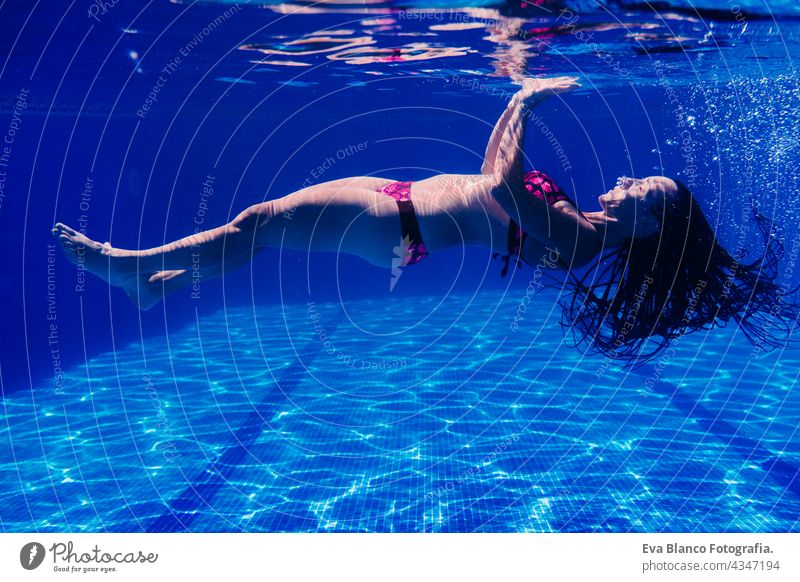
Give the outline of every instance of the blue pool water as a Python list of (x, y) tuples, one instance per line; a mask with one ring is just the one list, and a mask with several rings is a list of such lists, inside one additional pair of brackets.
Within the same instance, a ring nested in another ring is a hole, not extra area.
[[(439, 172), (477, 173), (486, 141), (518, 74), (579, 75), (584, 88), (540, 108), (542, 122), (525, 152), (589, 211), (619, 175), (670, 174), (692, 182), (694, 192), (726, 247), (762, 248), (754, 228), (740, 228), (753, 201), (770, 220), (791, 261), (799, 252), (800, 94), (794, 60), (800, 53), (797, 2), (669, 2), (659, 14), (637, 2), (545, 2), (543, 7), (482, 1), (463, 9), (452, 3), (154, 2), (58, 7), (6, 2), (0, 9), (0, 138), (12, 140), (1, 154), (0, 239), (8, 255), (0, 287), (4, 334), (0, 342), (0, 531), (307, 531), (455, 532), (800, 531), (800, 350), (759, 353), (733, 325), (682, 336), (665, 357), (632, 369), (576, 349), (562, 329), (558, 287), (530, 293), (534, 271), (522, 268), (503, 280), (499, 264), (480, 248), (453, 249), (405, 270), (392, 288), (392, 273), (347, 256), (267, 250), (250, 267), (179, 293), (148, 312), (137, 312), (120, 291), (79, 273), (50, 244), (49, 230), (55, 220), (85, 227), (89, 235), (125, 247), (153, 246), (226, 221), (250, 204), (288, 194), (305, 182), (376, 174), (413, 181)], [(779, 282), (797, 286), (799, 276), (784, 263)]]
[[(369, 324), (364, 334), (352, 332), (346, 314), (335, 305), (228, 308), (178, 331), (100, 355), (66, 376), (63, 396), (44, 388), (7, 399), (2, 461), (5, 481), (20, 486), (2, 494), (3, 524), (7, 530), (86, 531), (758, 531), (795, 531), (800, 510), (800, 488), (792, 476), (800, 450), (797, 433), (800, 406), (790, 390), (797, 380), (798, 354), (768, 357), (752, 363), (735, 332), (686, 339), (666, 365), (656, 389), (646, 388), (656, 370), (640, 370), (624, 379), (603, 377), (601, 360), (584, 358), (564, 345), (547, 312), (532, 315), (524, 332), (508, 331), (519, 297), (485, 292), (477, 297), (452, 294), (443, 303), (428, 298), (394, 309), (372, 299), (350, 303), (351, 316)], [(425, 321), (424, 329), (399, 335), (398, 310), (406, 321)]]

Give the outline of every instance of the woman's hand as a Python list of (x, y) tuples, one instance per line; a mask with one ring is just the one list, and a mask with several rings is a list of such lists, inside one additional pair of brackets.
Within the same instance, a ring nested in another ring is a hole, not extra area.
[(521, 82), (522, 87), (515, 96), (527, 105), (532, 105), (541, 101), (548, 96), (564, 93), (580, 87), (577, 77), (566, 77), (544, 78), (524, 78)]

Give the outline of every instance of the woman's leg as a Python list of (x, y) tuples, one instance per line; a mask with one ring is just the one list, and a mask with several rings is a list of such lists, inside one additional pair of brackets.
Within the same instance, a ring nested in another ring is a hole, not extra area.
[[(251, 206), (226, 225), (180, 239), (169, 244), (145, 250), (126, 250), (95, 242), (63, 224), (57, 224), (54, 230), (70, 260), (77, 263), (80, 252), (85, 268), (112, 284), (128, 288), (146, 282), (161, 285), (170, 290), (185, 285), (188, 279), (183, 271), (194, 271), (204, 278), (219, 276), (225, 267), (245, 265), (260, 250), (266, 247), (283, 247), (297, 250), (342, 252), (359, 256), (376, 265), (391, 266), (394, 247), (399, 244), (400, 232), (397, 205), (393, 199), (370, 189), (342, 185), (337, 187), (326, 184), (296, 192), (283, 198)], [(369, 178), (384, 183), (388, 181)]]
[[(196, 275), (190, 270), (168, 270), (155, 272), (151, 275), (145, 275), (141, 277), (132, 278), (129, 283), (122, 285), (132, 302), (141, 310), (146, 310), (162, 300), (165, 296), (185, 287), (196, 284), (198, 279)], [(207, 272), (202, 275), (202, 279), (214, 278), (230, 272), (249, 262), (249, 258), (243, 258), (233, 262), (222, 264), (219, 269), (211, 273)]]

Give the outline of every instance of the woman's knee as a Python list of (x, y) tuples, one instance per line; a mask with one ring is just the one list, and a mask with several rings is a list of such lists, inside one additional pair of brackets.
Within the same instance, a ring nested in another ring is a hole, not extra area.
[(267, 225), (274, 218), (275, 212), (274, 205), (271, 200), (263, 203), (253, 205), (244, 210), (231, 221), (229, 226), (237, 232), (246, 233), (252, 235), (256, 234), (259, 230)]

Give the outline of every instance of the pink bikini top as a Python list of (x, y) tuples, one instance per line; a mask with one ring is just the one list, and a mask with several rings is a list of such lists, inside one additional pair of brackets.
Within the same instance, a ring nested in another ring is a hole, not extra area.
[[(532, 170), (524, 174), (524, 184), (526, 189), (533, 196), (551, 206), (562, 200), (572, 201), (559, 187), (552, 178), (543, 172)], [(502, 255), (496, 253), (493, 257), (500, 257), (504, 264), (501, 274), (504, 278), (507, 274), (513, 256), (515, 266), (521, 266), (521, 261), (524, 262), (521, 256), (522, 246), (527, 235), (524, 231), (512, 218), (509, 223), (508, 240), (508, 255)]]

